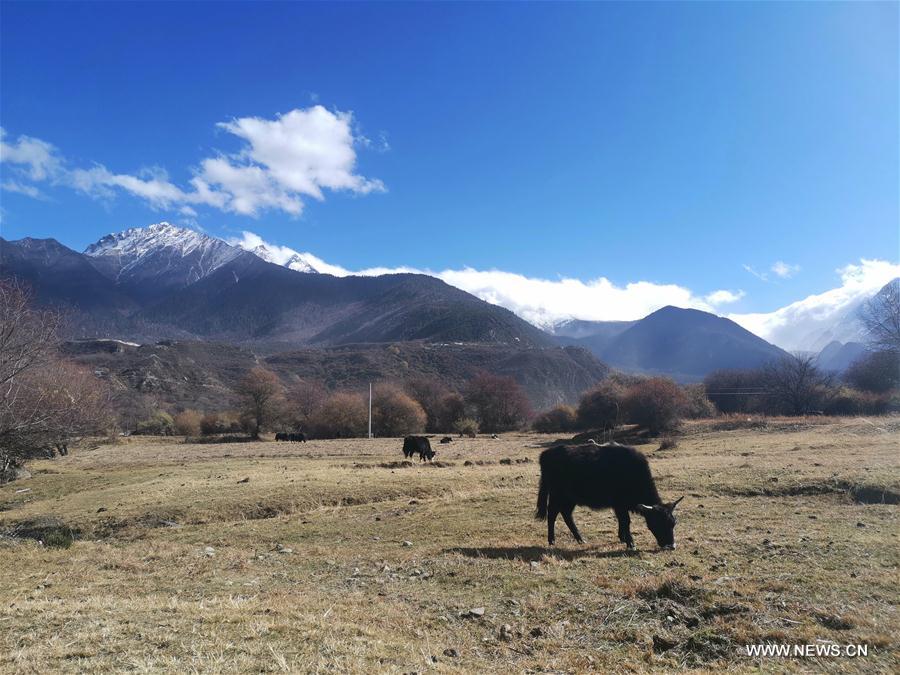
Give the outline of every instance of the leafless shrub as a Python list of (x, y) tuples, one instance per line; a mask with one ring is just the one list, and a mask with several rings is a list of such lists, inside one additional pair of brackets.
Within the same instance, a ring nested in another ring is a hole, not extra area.
[(30, 295), (22, 285), (13, 281), (0, 281), (0, 478), (28, 458), (49, 454), (54, 447), (64, 452), (68, 444), (88, 435), (101, 433), (113, 423), (108, 412), (110, 399), (109, 390), (88, 370), (61, 360), (58, 353), (60, 318), (55, 312), (32, 308)]

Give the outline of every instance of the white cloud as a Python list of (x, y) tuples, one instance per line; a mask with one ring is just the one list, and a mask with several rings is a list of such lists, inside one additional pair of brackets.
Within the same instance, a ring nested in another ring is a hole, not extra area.
[(230, 245), (237, 246), (249, 251), (253, 251), (261, 247), (267, 248), (270, 262), (280, 265), (284, 265), (293, 257), (300, 254), (298, 252), (290, 248), (267, 242), (255, 233), (247, 231), (243, 231), (240, 238), (233, 237), (226, 240)]
[(250, 144), (238, 157), (265, 168), (271, 181), (286, 192), (310, 196), (319, 200), (323, 199), (322, 189), (347, 190), (361, 194), (385, 190), (381, 181), (367, 179), (354, 173), (356, 161), (355, 145), (357, 141), (352, 129), (353, 118), (350, 112), (331, 112), (319, 104), (308, 109), (295, 109), (270, 121), (252, 116), (217, 125)]
[(479, 270), (469, 267), (439, 271), (409, 267), (376, 267), (353, 271), (337, 265), (330, 264), (311, 254), (267, 242), (253, 232), (243, 232), (241, 238), (233, 238), (228, 242), (251, 251), (265, 245), (272, 261), (282, 265), (296, 255), (319, 272), (340, 276), (374, 276), (397, 273), (414, 273), (430, 275), (493, 304), (503, 306), (537, 326), (547, 326), (565, 319), (575, 318), (589, 320), (636, 320), (666, 305), (714, 311), (714, 303), (709, 301), (710, 296), (720, 303), (739, 299), (743, 292), (717, 291), (704, 298), (694, 295), (689, 289), (676, 285), (641, 281), (618, 286), (603, 277), (588, 281), (567, 278), (543, 279), (497, 270)]
[(6, 143), (6, 131), (0, 126), (0, 163), (12, 164), (23, 175), (33, 181), (42, 181), (53, 176), (60, 170), (62, 163), (56, 148), (51, 144), (36, 138), (20, 135), (14, 143)]
[(767, 273), (758, 271), (750, 265), (746, 264), (742, 265), (743, 269), (762, 281), (768, 281), (768, 277)]
[(319, 104), (307, 109), (296, 109), (270, 120), (257, 117), (240, 118), (216, 125), (242, 140), (245, 144), (237, 153), (201, 159), (187, 188), (176, 186), (162, 168), (143, 169), (136, 174), (116, 173), (99, 164), (92, 167), (66, 170), (54, 146), (38, 139), (22, 136), (13, 145), (0, 141), (0, 160), (19, 166), (21, 173), (34, 182), (49, 178), (95, 197), (109, 199), (121, 190), (146, 201), (156, 208), (206, 206), (242, 215), (257, 216), (261, 210), (279, 210), (295, 216), (302, 212), (305, 198), (324, 199), (324, 190), (347, 191), (357, 194), (385, 191), (385, 186), (380, 180), (366, 178), (356, 172), (356, 147), (370, 142), (355, 131), (352, 112), (330, 111)]
[(832, 339), (843, 341), (859, 339), (858, 326), (854, 320), (856, 311), (862, 302), (894, 278), (900, 277), (900, 265), (886, 261), (862, 259), (859, 264), (851, 264), (837, 270), (841, 284), (837, 287), (819, 294), (812, 295), (772, 312), (764, 313), (732, 314), (728, 317), (754, 333), (788, 350), (819, 350)]
[(798, 265), (792, 265), (780, 260), (772, 264), (767, 272), (758, 270), (752, 266), (745, 264), (741, 267), (748, 272), (763, 282), (769, 282), (769, 272), (782, 279), (787, 279), (792, 277), (798, 273), (802, 268)]
[(11, 192), (22, 194), (35, 199), (45, 199), (46, 197), (37, 187), (20, 183), (15, 181), (5, 181), (0, 185), (0, 189)]
[(709, 294), (704, 298), (706, 302), (713, 306), (717, 306), (721, 305), (734, 303), (740, 300), (745, 296), (745, 292), (741, 290), (734, 292), (727, 290), (718, 290)]
[(800, 271), (800, 265), (792, 265), (779, 260), (774, 263), (770, 268), (773, 273), (777, 276), (784, 279), (790, 278)]

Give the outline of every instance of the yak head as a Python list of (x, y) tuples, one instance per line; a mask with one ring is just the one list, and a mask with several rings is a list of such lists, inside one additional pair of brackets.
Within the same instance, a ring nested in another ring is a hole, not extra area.
[(674, 509), (683, 497), (669, 504), (661, 504), (650, 506), (638, 504), (637, 510), (644, 516), (648, 527), (656, 539), (659, 547), (663, 549), (675, 549), (674, 534), (674, 529), (677, 521), (674, 515)]

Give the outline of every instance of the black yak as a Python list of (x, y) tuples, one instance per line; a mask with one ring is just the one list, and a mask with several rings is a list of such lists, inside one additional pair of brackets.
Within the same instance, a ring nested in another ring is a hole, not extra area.
[(660, 548), (675, 548), (674, 529), (676, 522), (673, 511), (681, 499), (669, 504), (662, 503), (654, 483), (646, 457), (634, 448), (614, 443), (600, 445), (556, 446), (544, 451), (540, 456), (541, 477), (535, 517), (540, 520), (547, 519), (549, 545), (553, 545), (555, 538), (554, 528), (557, 515), (562, 514), (564, 520), (577, 542), (584, 543), (571, 514), (576, 506), (587, 506), (593, 509), (613, 508), (618, 521), (618, 538), (630, 549), (635, 548), (630, 529), (630, 512), (643, 515)]
[(436, 453), (432, 450), (429, 439), (424, 436), (407, 436), (404, 438), (403, 453), (405, 457), (409, 458), (418, 453), (420, 461), (432, 460)]
[(447, 444), (452, 442), (452, 438), (448, 436), (444, 436), (440, 441), (441, 444)]
[(296, 442), (306, 442), (306, 437), (305, 433), (301, 432), (278, 432), (275, 436), (275, 441)]

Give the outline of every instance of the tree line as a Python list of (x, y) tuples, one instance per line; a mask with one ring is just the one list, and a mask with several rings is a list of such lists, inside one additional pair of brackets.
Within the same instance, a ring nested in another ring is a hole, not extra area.
[[(242, 432), (258, 439), (263, 432), (302, 431), (314, 438), (344, 438), (365, 436), (368, 432), (369, 409), (368, 392), (344, 389), (331, 392), (321, 381), (300, 379), (286, 383), (275, 373), (261, 366), (248, 371), (235, 387), (240, 401), (238, 410), (222, 412), (183, 411), (174, 416), (161, 412), (137, 424), (136, 433), (195, 436)], [(533, 414), (526, 392), (513, 378), (482, 372), (473, 377), (462, 391), (451, 390), (435, 377), (414, 377), (401, 382), (382, 382), (374, 384), (372, 401), (372, 431), (375, 436), (383, 437), (432, 432), (464, 434), (493, 433), (523, 428)]]

